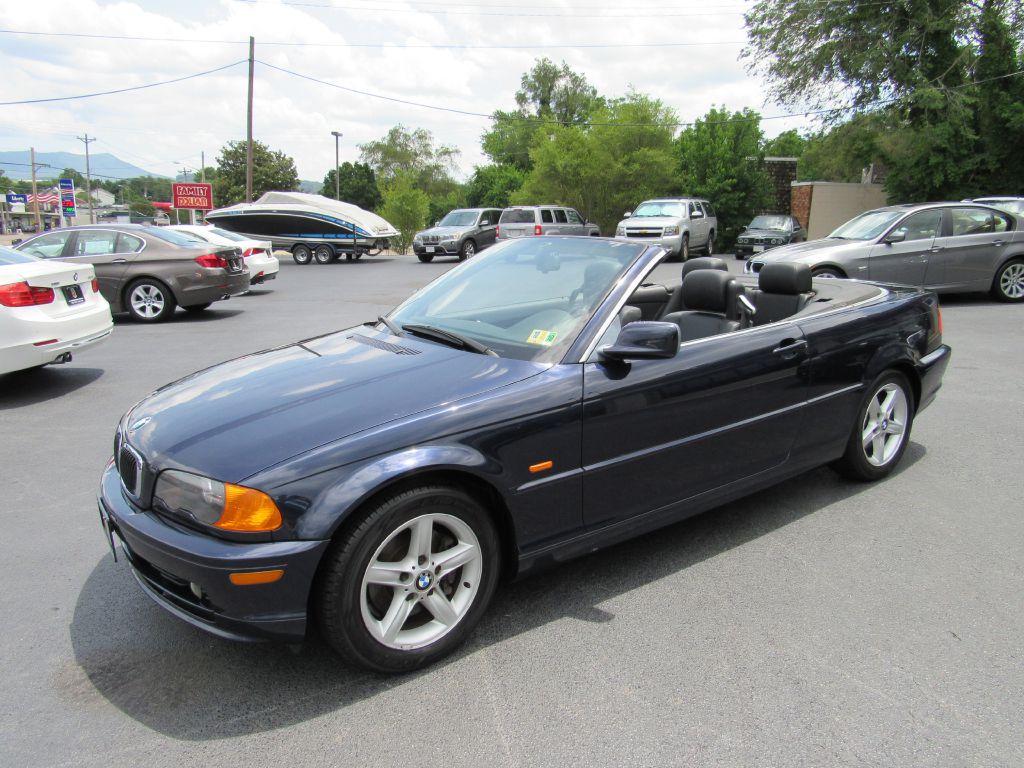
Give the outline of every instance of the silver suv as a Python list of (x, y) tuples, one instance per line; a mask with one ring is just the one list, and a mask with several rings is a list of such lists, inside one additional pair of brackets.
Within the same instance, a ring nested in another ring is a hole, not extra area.
[(517, 206), (504, 209), (499, 222), (497, 240), (529, 236), (552, 235), (587, 236), (600, 237), (600, 231), (597, 225), (586, 220), (573, 208), (551, 205)]
[(687, 260), (692, 249), (700, 249), (710, 256), (714, 250), (714, 242), (718, 228), (717, 216), (713, 207), (707, 200), (690, 198), (659, 198), (642, 202), (634, 211), (624, 213), (625, 218), (617, 225), (615, 239), (632, 241), (641, 240), (660, 245), (668, 251), (670, 260)]
[(471, 257), (477, 252), (495, 243), (496, 227), (502, 210), (486, 208), (452, 210), (432, 228), (416, 233), (413, 240), (413, 250), (421, 262), (431, 262), (435, 255), (457, 255), (460, 261)]

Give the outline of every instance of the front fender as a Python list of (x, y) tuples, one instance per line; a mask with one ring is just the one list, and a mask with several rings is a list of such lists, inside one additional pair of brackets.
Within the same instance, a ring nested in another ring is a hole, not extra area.
[(437, 444), (410, 447), (388, 455), (380, 456), (334, 470), (335, 477), (314, 497), (308, 500), (308, 509), (304, 504), (293, 531), (297, 539), (326, 539), (331, 537), (351, 513), (382, 488), (405, 478), (428, 471), (459, 471), (473, 475), (493, 484), (495, 477), (500, 474), (500, 467), (477, 450), (463, 445)]

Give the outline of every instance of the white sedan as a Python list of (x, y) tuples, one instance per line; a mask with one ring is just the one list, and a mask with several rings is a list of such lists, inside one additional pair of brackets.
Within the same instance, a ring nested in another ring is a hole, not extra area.
[(0, 246), (0, 374), (57, 363), (71, 362), (72, 353), (106, 340), (112, 332), (113, 322), (109, 304), (101, 295), (93, 266), (43, 259)]
[(222, 245), (230, 245), (242, 249), (244, 263), (250, 274), (250, 283), (254, 285), (276, 279), (279, 269), (279, 260), (273, 256), (272, 242), (255, 240), (224, 229), (209, 225), (175, 225), (167, 228), (184, 233), (199, 241)]

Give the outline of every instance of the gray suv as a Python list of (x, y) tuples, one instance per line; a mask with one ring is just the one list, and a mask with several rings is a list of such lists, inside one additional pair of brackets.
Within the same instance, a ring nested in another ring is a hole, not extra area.
[(473, 256), (477, 252), (495, 243), (496, 229), (501, 210), (489, 208), (454, 209), (432, 228), (416, 233), (413, 240), (413, 250), (421, 262), (430, 262), (437, 255), (456, 255), (460, 261)]
[(528, 236), (552, 235), (587, 236), (600, 237), (599, 226), (588, 221), (573, 208), (553, 205), (540, 205), (538, 206), (514, 206), (502, 210), (497, 237), (498, 240)]
[(615, 239), (632, 241), (639, 240), (662, 246), (669, 252), (669, 259), (686, 261), (692, 249), (700, 249), (710, 256), (714, 251), (714, 242), (718, 229), (716, 212), (710, 202), (702, 199), (675, 197), (648, 200), (641, 203), (634, 211), (624, 213), (625, 218), (617, 225)]

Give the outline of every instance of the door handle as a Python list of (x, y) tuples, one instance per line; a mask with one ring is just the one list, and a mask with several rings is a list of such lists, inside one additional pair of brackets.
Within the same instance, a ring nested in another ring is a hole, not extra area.
[(930, 253), (936, 253), (940, 252), (945, 249), (944, 248), (943, 246), (932, 246), (929, 250)]
[(112, 261), (112, 263), (117, 264), (122, 264), (127, 262), (127, 259), (123, 258), (117, 258)]
[(772, 350), (772, 353), (787, 359), (794, 357), (799, 352), (805, 349), (808, 343), (805, 339), (784, 339), (777, 347)]
[(991, 245), (996, 246), (1001, 246), (1005, 244), (1005, 241), (1001, 240), (994, 240), (996, 241), (992, 241)]

